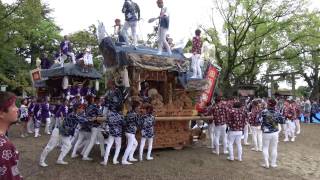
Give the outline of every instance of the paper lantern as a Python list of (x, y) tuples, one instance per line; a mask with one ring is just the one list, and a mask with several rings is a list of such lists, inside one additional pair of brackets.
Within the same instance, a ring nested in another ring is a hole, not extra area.
[(63, 79), (62, 83), (62, 87), (63, 89), (67, 89), (69, 84), (69, 80), (67, 76), (64, 76)]
[(103, 74), (105, 74), (107, 71), (107, 69), (105, 65), (103, 65), (102, 70), (103, 70)]
[(95, 90), (98, 91), (99, 91), (99, 81), (97, 79), (95, 82)]
[(40, 68), (41, 64), (41, 62), (40, 58), (37, 58), (36, 61), (36, 67), (39, 68)]
[(123, 83), (124, 87), (129, 88), (130, 86), (128, 72), (127, 67), (125, 67), (122, 73), (122, 75)]
[(140, 74), (139, 72), (138, 79), (138, 89), (139, 93), (141, 90), (141, 79), (140, 81), (141, 77), (140, 79)]

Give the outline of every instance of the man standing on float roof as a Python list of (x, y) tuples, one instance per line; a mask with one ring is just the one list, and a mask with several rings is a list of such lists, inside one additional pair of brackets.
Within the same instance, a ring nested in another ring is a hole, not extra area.
[(200, 36), (201, 34), (201, 30), (199, 29), (198, 28), (195, 32), (195, 37), (193, 37), (192, 44), (192, 49), (191, 51), (193, 55), (192, 58), (192, 64), (193, 76), (190, 78), (198, 78), (202, 79), (202, 72), (200, 63), (201, 59), (200, 60), (202, 45), (202, 41)]
[(163, 44), (166, 49), (169, 55), (173, 54), (172, 53), (169, 44), (166, 39), (168, 30), (169, 28), (169, 12), (166, 6), (165, 8), (164, 5), (163, 0), (157, 0), (157, 4), (160, 9), (161, 9), (159, 17), (149, 19), (149, 21), (147, 22), (151, 23), (158, 19), (159, 19), (158, 39), (158, 55), (162, 54), (162, 52)]
[(60, 50), (63, 56), (62, 59), (63, 63), (62, 61), (61, 63), (63, 67), (64, 62), (67, 58), (67, 56), (70, 56), (72, 60), (73, 65), (74, 64), (76, 63), (75, 58), (75, 56), (73, 52), (72, 51), (72, 45), (67, 35), (66, 36), (65, 34), (64, 39), (60, 44)]
[(128, 32), (129, 26), (131, 29), (133, 43), (133, 46), (136, 47), (137, 43), (137, 36), (136, 31), (137, 27), (137, 23), (140, 19), (140, 9), (137, 3), (136, 3), (131, 0), (125, 0), (122, 10), (122, 11), (125, 15), (125, 23), (122, 30), (126, 43), (129, 44), (128, 35), (127, 30)]

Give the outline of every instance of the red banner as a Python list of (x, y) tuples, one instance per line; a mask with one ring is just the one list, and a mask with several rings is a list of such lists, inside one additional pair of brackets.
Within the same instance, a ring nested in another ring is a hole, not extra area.
[(206, 80), (208, 80), (208, 88), (201, 93), (200, 98), (196, 105), (196, 110), (199, 112), (204, 112), (205, 109), (210, 102), (211, 102), (216, 85), (217, 80), (219, 76), (219, 71), (216, 67), (211, 64), (210, 64), (208, 68), (206, 76)]

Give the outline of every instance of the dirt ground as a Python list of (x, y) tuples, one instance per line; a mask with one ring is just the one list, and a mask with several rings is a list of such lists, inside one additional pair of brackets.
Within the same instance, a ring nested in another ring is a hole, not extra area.
[(92, 156), (95, 160), (91, 162), (86, 162), (79, 159), (71, 159), (69, 154), (66, 159), (70, 164), (66, 166), (56, 165), (55, 162), (59, 153), (58, 148), (49, 154), (47, 161), (50, 167), (44, 168), (38, 167), (38, 161), (41, 151), (48, 141), (49, 136), (43, 136), (38, 139), (32, 137), (28, 137), (23, 139), (19, 137), (17, 127), (12, 127), (10, 131), (10, 138), (16, 145), (20, 153), (20, 170), (25, 179), (30, 180), (93, 180), (112, 179), (163, 180), (171, 179), (180, 180), (197, 179), (218, 180), (270, 180), (281, 179), (300, 180), (304, 179), (309, 180), (313, 180), (320, 179), (320, 143), (319, 139), (320, 131), (320, 125), (303, 125), (302, 130), (302, 134), (297, 137), (296, 142), (292, 143), (282, 143), (283, 137), (280, 138), (278, 154), (278, 168), (274, 169), (265, 169), (259, 166), (262, 161), (262, 152), (252, 152), (249, 147), (244, 147), (243, 154), (243, 162), (230, 162), (226, 160), (226, 155), (219, 156), (212, 154), (205, 144), (199, 143), (181, 150), (165, 149), (153, 151), (154, 161), (143, 161), (130, 166), (114, 165), (110, 163), (105, 167), (100, 165), (101, 158), (99, 156), (98, 146), (93, 149)]

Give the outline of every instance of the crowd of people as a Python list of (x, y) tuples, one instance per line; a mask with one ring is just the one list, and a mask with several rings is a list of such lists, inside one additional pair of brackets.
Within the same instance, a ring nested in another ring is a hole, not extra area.
[[(239, 98), (225, 99), (217, 98), (216, 103), (208, 108), (205, 114), (214, 116), (212, 117), (214, 118), (205, 125), (195, 125), (194, 128), (207, 127), (210, 140), (210, 148), (212, 148), (212, 153), (217, 155), (221, 154), (220, 145), (222, 146), (222, 153), (228, 155), (227, 159), (231, 161), (237, 160), (242, 162), (242, 144), (249, 146), (249, 133), (252, 137), (252, 151), (262, 152), (264, 159), (262, 166), (266, 168), (273, 167), (277, 167), (276, 158), (277, 160), (277, 149), (280, 133), (282, 131), (284, 135), (283, 142), (294, 142), (296, 138), (301, 132), (301, 128), (300, 123), (303, 118), (305, 123), (310, 123), (318, 111), (318, 105), (316, 101), (312, 101), (312, 104), (309, 99), (299, 99), (293, 100), (293, 98), (284, 99), (284, 98), (271, 99), (253, 98)], [(235, 143), (238, 151), (237, 158), (234, 157), (233, 147)], [(269, 159), (269, 149), (271, 149), (271, 156)]]
[[(139, 129), (142, 135), (139, 148), (138, 159), (142, 162), (145, 143), (148, 142), (146, 160), (153, 160), (151, 154), (154, 135), (155, 119), (153, 113), (153, 107), (149, 104), (134, 100), (130, 101), (130, 107), (125, 117), (122, 112), (123, 103), (127, 94), (111, 80), (108, 85), (110, 88), (102, 98), (89, 95), (84, 98), (80, 96), (73, 97), (69, 100), (65, 99), (60, 103), (50, 104), (47, 99), (35, 101), (22, 100), (19, 110), (15, 105), (16, 97), (10, 93), (2, 94), (0, 100), (1, 106), (0, 117), (1, 137), (0, 141), (1, 146), (8, 146), (12, 155), (6, 159), (0, 160), (7, 161), (13, 157), (14, 147), (7, 138), (5, 134), (10, 124), (14, 122), (14, 114), (19, 115), (22, 126), (21, 137), (27, 136), (27, 131), (34, 131), (35, 137), (39, 137), (41, 124), (44, 124), (44, 132), (51, 135), (48, 143), (41, 153), (39, 165), (47, 168), (46, 159), (49, 153), (56, 147), (61, 148), (61, 152), (56, 163), (64, 165), (69, 164), (63, 160), (71, 150), (71, 158), (77, 158), (81, 153), (83, 161), (91, 161), (90, 152), (95, 144), (100, 144), (102, 165), (107, 165), (111, 147), (115, 141), (115, 152), (112, 163), (119, 164), (118, 159), (122, 143), (122, 135), (125, 134), (127, 145), (120, 164), (129, 165), (137, 161), (134, 157), (138, 145), (136, 133)], [(217, 98), (216, 103), (208, 107), (206, 114), (214, 117), (208, 123), (212, 152), (217, 155), (228, 154), (227, 159), (231, 161), (237, 160), (242, 162), (242, 138), (244, 145), (249, 145), (249, 133), (252, 137), (252, 151), (262, 152), (264, 161), (262, 166), (266, 168), (277, 167), (277, 150), (280, 132), (284, 133), (284, 142), (294, 142), (296, 137), (301, 133), (300, 118), (304, 116), (307, 124), (319, 110), (316, 101), (303, 100), (283, 99), (242, 99), (236, 98), (228, 100)], [(235, 157), (233, 147), (235, 143), (237, 147), (237, 157)], [(11, 165), (17, 168), (17, 158)], [(29, 122), (32, 122), (34, 128), (30, 128)], [(11, 167), (1, 167), (3, 171)], [(8, 115), (2, 115), (6, 113), (11, 113), (12, 117)], [(220, 153), (220, 144), (223, 148)], [(18, 169), (17, 172), (10, 172), (18, 175)], [(6, 99), (2, 96), (12, 97)], [(3, 119), (9, 118), (10, 122)], [(106, 115), (106, 119), (100, 118)], [(14, 157), (19, 158), (17, 153)], [(8, 124), (6, 128), (4, 121)]]
[[(114, 82), (110, 81), (108, 85), (109, 89), (104, 97), (97, 97), (93, 94), (88, 94), (85, 96), (81, 93), (76, 94), (69, 97), (67, 92), (64, 100), (59, 100), (54, 104), (49, 104), (48, 99), (31, 100), (23, 99), (19, 111), (21, 124), (21, 137), (25, 137), (30, 133), (34, 133), (34, 137), (39, 137), (41, 124), (44, 124), (44, 132), (52, 136), (42, 153), (40, 159), (40, 166), (47, 167), (45, 160), (49, 152), (58, 146), (61, 147), (61, 153), (56, 164), (68, 164), (63, 159), (74, 146), (70, 157), (77, 158), (80, 151), (83, 160), (93, 160), (89, 156), (91, 150), (96, 143), (100, 144), (101, 156), (104, 160), (100, 164), (107, 165), (110, 150), (114, 142), (116, 147), (113, 161), (114, 165), (119, 163), (118, 158), (121, 146), (121, 138), (124, 133), (127, 140), (127, 147), (123, 156), (121, 163), (126, 165), (138, 160), (133, 157), (138, 144), (135, 134), (140, 128), (142, 135), (139, 152), (139, 160), (143, 160), (143, 149), (147, 140), (148, 146), (147, 160), (152, 160), (151, 154), (154, 132), (153, 128), (155, 121), (153, 115), (153, 107), (149, 104), (143, 104), (139, 101), (131, 101), (130, 108), (126, 116), (122, 115), (122, 106), (126, 96), (124, 91), (120, 88), (116, 86)], [(217, 155), (221, 154), (219, 146), (220, 142), (223, 148), (222, 153), (229, 155), (227, 159), (232, 161), (236, 159), (242, 162), (242, 138), (244, 145), (249, 145), (249, 134), (252, 134), (252, 150), (258, 152), (262, 152), (266, 161), (264, 166), (269, 168), (268, 155), (268, 149), (271, 145), (271, 153), (272, 159), (271, 166), (276, 167), (276, 155), (279, 132), (283, 131), (284, 137), (283, 142), (294, 142), (296, 137), (301, 131), (300, 122), (302, 117), (305, 117), (305, 122), (309, 123), (315, 116), (318, 106), (316, 101), (310, 102), (310, 100), (276, 99), (278, 100), (254, 98), (256, 99), (239, 99), (239, 98), (224, 100), (217, 98), (216, 103), (208, 107), (206, 114), (214, 116), (212, 120), (208, 122), (208, 126), (211, 143), (212, 152)], [(233, 148), (234, 142), (237, 146), (238, 150), (238, 157), (234, 158)], [(107, 116), (107, 121), (98, 121), (97, 117)], [(142, 91), (141, 94), (141, 99), (147, 100)], [(84, 91), (78, 87), (79, 92)]]
[[(51, 135), (48, 143), (41, 153), (39, 165), (43, 167), (49, 166), (45, 162), (47, 155), (56, 147), (61, 147), (61, 151), (56, 164), (69, 164), (63, 160), (72, 148), (71, 158), (77, 158), (81, 154), (83, 160), (89, 161), (93, 159), (88, 156), (96, 143), (100, 144), (101, 155), (103, 158), (102, 165), (107, 165), (108, 159), (112, 145), (115, 142), (116, 151), (113, 159), (113, 164), (117, 164), (122, 142), (122, 135), (125, 134), (127, 142), (127, 148), (122, 158), (121, 163), (125, 165), (129, 165), (138, 160), (133, 156), (138, 146), (136, 135), (137, 130), (141, 130), (141, 139), (139, 151), (139, 160), (142, 161), (144, 148), (146, 140), (148, 144), (146, 160), (150, 160), (154, 159), (151, 155), (154, 133), (154, 129), (155, 119), (153, 115), (153, 107), (146, 101), (131, 100), (127, 115), (125, 117), (122, 112), (124, 103), (126, 96), (126, 92), (116, 85), (113, 80), (108, 83), (109, 89), (103, 97), (98, 97), (94, 94), (85, 94), (81, 93), (85, 88), (79, 88), (82, 86), (77, 86), (76, 94), (65, 92), (64, 98), (53, 103), (49, 103), (48, 98), (40, 98), (22, 99), (19, 114), (21, 125), (21, 137), (25, 137), (33, 133), (35, 138), (39, 137), (41, 125), (44, 125), (44, 133)], [(106, 119), (101, 118), (106, 116)]]
[[(44, 124), (44, 133), (50, 135), (50, 139), (40, 155), (39, 165), (47, 168), (46, 158), (53, 149), (59, 147), (61, 151), (56, 163), (62, 165), (69, 164), (64, 159), (71, 150), (71, 158), (77, 158), (80, 154), (83, 161), (91, 161), (90, 152), (95, 144), (99, 144), (102, 160), (101, 165), (107, 165), (111, 148), (115, 142), (115, 149), (112, 164), (119, 164), (119, 156), (122, 143), (122, 134), (126, 137), (126, 148), (121, 160), (121, 164), (129, 165), (138, 160), (142, 161), (145, 144), (148, 143), (146, 160), (154, 160), (151, 155), (153, 145), (155, 120), (153, 106), (147, 102), (143, 102), (136, 100), (130, 100), (128, 113), (123, 113), (123, 104), (128, 94), (111, 80), (108, 85), (109, 89), (103, 97), (97, 97), (93, 88), (85, 88), (80, 85), (73, 87), (68, 87), (65, 91), (62, 98), (53, 103), (49, 98), (38, 98), (22, 99), (19, 109), (15, 106), (16, 98), (14, 94), (0, 92), (0, 146), (2, 155), (0, 159), (0, 175), (8, 179), (19, 179), (20, 175), (17, 167), (19, 156), (13, 145), (6, 136), (9, 126), (16, 121), (18, 113), (21, 124), (21, 137), (23, 138), (33, 133), (35, 138), (41, 136), (40, 129)], [(252, 151), (262, 152), (264, 161), (262, 166), (266, 168), (277, 167), (277, 149), (279, 138), (279, 134), (282, 130), (284, 134), (284, 142), (294, 142), (296, 138), (301, 132), (300, 121), (311, 123), (319, 110), (318, 102), (305, 99), (300, 100), (286, 99), (244, 99), (234, 98), (229, 100), (217, 98), (215, 104), (207, 108), (206, 115), (212, 115), (213, 119), (208, 122), (208, 128), (212, 151), (215, 155), (228, 154), (227, 159), (231, 161), (237, 160), (242, 162), (242, 138), (244, 145), (249, 145), (249, 134), (252, 134)], [(136, 31), (137, 23), (140, 19), (140, 9), (137, 3), (130, 0), (125, 0), (122, 11), (125, 15), (125, 23), (122, 27), (119, 19), (116, 20), (117, 33), (122, 37), (124, 43), (129, 44), (127, 32), (130, 27), (132, 34), (132, 44), (136, 49), (137, 43)], [(72, 63), (81, 65), (83, 72), (88, 72), (93, 65), (92, 55), (89, 47), (77, 56), (72, 52), (72, 45), (66, 35), (60, 45), (60, 48), (55, 60), (63, 66), (65, 60), (70, 56)], [(162, 0), (157, 0), (157, 5), (161, 9), (159, 17), (149, 19), (149, 24), (159, 19), (158, 36), (158, 55), (165, 49), (170, 56), (171, 48), (167, 39), (167, 34), (169, 26), (169, 13)], [(200, 30), (196, 30), (192, 49), (192, 64), (193, 74), (191, 78), (202, 78), (201, 65), (201, 54), (202, 44)], [(50, 68), (46, 54), (40, 66), (45, 69)], [(136, 134), (139, 129), (141, 133), (141, 140), (138, 144)], [(138, 154), (138, 159), (134, 158), (134, 154), (140, 143)], [(237, 147), (237, 157), (235, 158), (233, 147), (235, 143)], [(140, 99), (149, 100), (142, 91)], [(220, 143), (223, 147), (220, 154)]]

